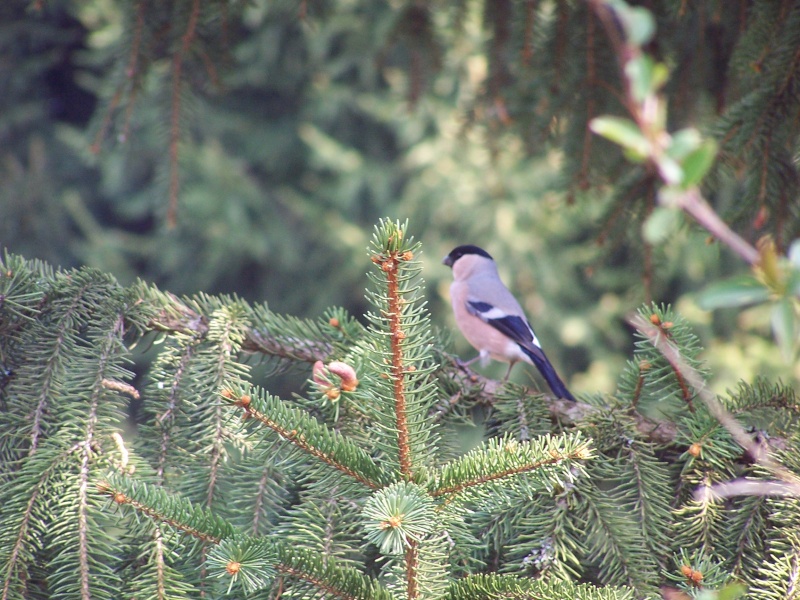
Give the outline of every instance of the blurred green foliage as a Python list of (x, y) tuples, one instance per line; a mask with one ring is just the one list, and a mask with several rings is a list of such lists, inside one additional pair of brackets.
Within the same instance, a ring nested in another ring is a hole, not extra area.
[[(128, 283), (139, 276), (175, 293), (235, 293), (296, 316), (317, 316), (328, 306), (341, 305), (360, 315), (365, 308), (363, 252), (371, 225), (380, 217), (407, 219), (428, 252), (423, 258), (434, 320), (443, 330), (452, 327), (445, 297), (449, 274), (438, 259), (459, 243), (478, 243), (497, 257), (503, 278), (519, 295), (550, 356), (577, 391), (611, 391), (633, 344), (623, 316), (645, 300), (672, 302), (698, 328), (720, 387), (733, 386), (742, 375), (762, 372), (788, 379), (800, 376), (769, 341), (770, 317), (758, 311), (705, 313), (686, 295), (725, 275), (745, 272), (745, 266), (674, 212), (667, 239), (643, 238), (641, 225), (654, 210), (658, 179), (643, 164), (630, 165), (612, 143), (591, 135), (587, 122), (603, 114), (624, 116), (619, 68), (604, 30), (584, 2), (439, 0), (428, 4), (361, 0), (217, 2), (134, 0), (10, 0), (0, 9), (0, 243), (14, 252), (65, 266), (90, 264)], [(670, 131), (693, 126), (717, 139), (720, 150), (704, 191), (720, 214), (751, 242), (770, 232), (783, 252), (798, 232), (797, 115), (800, 68), (792, 58), (800, 42), (800, 3), (761, 1), (726, 4), (673, 1), (655, 6), (655, 37), (644, 47), (674, 73), (664, 85)], [(176, 227), (167, 226), (171, 199), (178, 199)], [(473, 351), (454, 335), (455, 350), (467, 357)], [(514, 376), (527, 381), (531, 373), (519, 368)]]

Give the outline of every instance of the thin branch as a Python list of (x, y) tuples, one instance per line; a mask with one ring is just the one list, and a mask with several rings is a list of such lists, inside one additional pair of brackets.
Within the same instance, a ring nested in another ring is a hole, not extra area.
[(467, 489), (501, 479), (525, 473), (536, 471), (547, 466), (558, 464), (569, 459), (578, 459), (585, 458), (586, 454), (586, 449), (581, 449), (576, 452), (553, 456), (547, 459), (491, 473), (492, 474), (478, 476), (469, 481), (465, 481), (459, 484), (444, 488), (435, 489), (430, 492), (432, 497), (447, 496), (451, 496), (459, 493)]
[(537, 0), (526, 0), (524, 8), (524, 17), (523, 40), (521, 54), (521, 61), (524, 66), (530, 66), (533, 56), (533, 39), (535, 23), (536, 23)]
[(251, 329), (247, 333), (241, 347), (243, 351), (257, 353), (309, 363), (328, 360), (333, 352), (333, 346), (328, 343), (312, 339), (286, 338), (273, 335), (270, 331), (262, 329)]
[[(134, 29), (129, 60), (125, 71), (125, 75), (128, 81), (134, 82), (137, 74), (144, 25), (145, 2), (141, 0), (137, 3), (136, 12), (136, 23)], [(100, 152), (102, 142), (108, 132), (114, 114), (123, 96), (123, 89), (127, 82), (122, 82), (115, 93), (107, 110), (100, 128), (90, 149), (92, 153), (96, 154)], [(132, 82), (131, 89), (126, 108), (123, 129), (119, 136), (121, 141), (127, 140), (136, 94), (136, 85)]]
[(746, 262), (752, 266), (756, 266), (760, 261), (760, 255), (758, 250), (732, 230), (718, 215), (702, 196), (699, 190), (695, 187), (687, 190), (675, 199), (676, 205), (689, 214), (718, 240), (730, 248)]
[(284, 440), (296, 446), (302, 450), (341, 472), (351, 477), (371, 489), (377, 489), (381, 486), (336, 460), (336, 458), (324, 452), (307, 442), (304, 435), (296, 430), (289, 430), (272, 420), (265, 414), (256, 410), (250, 405), (237, 400), (235, 404), (243, 408), (247, 417), (256, 419), (262, 424), (277, 433)]
[(696, 491), (695, 498), (699, 500), (708, 498), (719, 499), (725, 499), (737, 496), (774, 496), (795, 498), (800, 497), (800, 484), (783, 481), (769, 481), (739, 478), (731, 481), (717, 483), (710, 486), (703, 486)]
[(595, 21), (590, 12), (587, 16), (586, 31), (586, 89), (586, 107), (587, 115), (582, 148), (581, 165), (578, 177), (578, 185), (580, 189), (587, 189), (589, 185), (589, 166), (593, 137), (589, 124), (595, 116), (596, 108), (596, 98), (593, 90), (597, 77), (596, 73), (595, 48)]
[[(244, 352), (256, 353), (309, 363), (328, 360), (333, 352), (333, 346), (329, 343), (308, 338), (303, 338), (279, 336), (266, 329), (261, 328), (248, 330), (240, 349)], [(180, 299), (170, 294), (172, 302), (168, 308), (164, 309), (148, 323), (148, 328), (154, 331), (177, 333), (199, 337), (205, 336), (210, 328), (208, 319), (182, 303)]]
[[(474, 398), (477, 403), (492, 406), (496, 401), (505, 383), (479, 374), (448, 355), (444, 355), (441, 371), (444, 376), (452, 379), (461, 390), (464, 397)], [(587, 419), (591, 419), (592, 415), (604, 409), (580, 402), (573, 402), (556, 398), (528, 388), (524, 392), (530, 396), (538, 396), (542, 402), (548, 403), (551, 417), (566, 426), (577, 424)], [(657, 444), (673, 444), (677, 436), (677, 428), (674, 423), (667, 421), (654, 421), (632, 410), (626, 413), (626, 417), (632, 419), (636, 430), (644, 439)]]
[(402, 310), (397, 273), (398, 261), (393, 256), (383, 265), (393, 267), (387, 270), (389, 311), (392, 362), (391, 366), (394, 391), (396, 421), (397, 427), (400, 469), (405, 479), (410, 480), (412, 475), (412, 464), (410, 454), (410, 438), (407, 420), (407, 409), (405, 395), (405, 372), (403, 358), (402, 342), (406, 336), (401, 327), (401, 316)]
[(113, 489), (108, 482), (101, 482), (98, 486), (100, 493), (110, 497), (118, 504), (122, 505), (127, 504), (151, 519), (155, 521), (164, 523), (176, 529), (197, 539), (208, 543), (219, 544), (222, 538), (210, 535), (176, 520), (168, 518), (160, 513), (154, 508), (129, 497), (120, 491)]
[(327, 596), (345, 599), (351, 599), (354, 595), (334, 586), (328, 580), (310, 575), (308, 572), (284, 564), (280, 564), (275, 568), (280, 572), (294, 577), (299, 580), (304, 581), (313, 585), (320, 589)]
[(709, 411), (728, 431), (736, 442), (758, 463), (783, 481), (795, 486), (800, 486), (800, 477), (790, 471), (761, 449), (744, 428), (723, 406), (707, 386), (705, 381), (697, 370), (690, 366), (682, 356), (678, 347), (662, 333), (660, 329), (639, 314), (629, 317), (628, 322), (640, 332), (645, 335), (670, 363), (676, 371), (681, 373), (685, 381), (691, 386), (706, 405)]
[(407, 592), (407, 599), (413, 600), (419, 597), (419, 593), (417, 577), (417, 566), (419, 562), (419, 551), (417, 542), (413, 540), (409, 540), (409, 544), (406, 550), (405, 557), (406, 572)]
[(178, 160), (179, 150), (181, 101), (180, 96), (182, 77), (182, 71), (184, 60), (195, 37), (200, 10), (200, 0), (193, 0), (192, 7), (186, 29), (181, 39), (181, 45), (179, 51), (174, 55), (172, 73), (173, 77), (169, 151), (169, 167), (170, 171), (169, 188), (169, 204), (167, 216), (168, 225), (173, 228), (176, 224), (179, 187), (179, 175)]
[(60, 361), (65, 350), (66, 338), (73, 324), (73, 316), (78, 312), (84, 296), (88, 289), (88, 284), (82, 287), (75, 295), (70, 305), (60, 317), (57, 334), (54, 341), (54, 347), (48, 358), (42, 377), (41, 391), (37, 396), (32, 421), (30, 447), (28, 453), (29, 457), (33, 456), (38, 449), (40, 436), (43, 435), (44, 427), (43, 423), (49, 411), (49, 404), (53, 397), (52, 390), (54, 380), (59, 374), (59, 368), (63, 368)]
[[(657, 140), (667, 134), (659, 127), (654, 127), (652, 115), (648, 115), (648, 102), (639, 103), (635, 99), (630, 79), (626, 76), (625, 67), (630, 61), (641, 53), (641, 49), (637, 46), (626, 43), (615, 17), (614, 10), (605, 0), (587, 0), (592, 9), (604, 26), (618, 62), (624, 89), (624, 105), (644, 137), (656, 143), (651, 143), (651, 154), (647, 161), (665, 178), (659, 167), (659, 160), (663, 151), (662, 144)], [(721, 242), (729, 247), (750, 265), (758, 264), (759, 254), (756, 249), (728, 227), (704, 199), (696, 186), (677, 194), (666, 197), (662, 195), (659, 200), (664, 205), (676, 205), (690, 215), (702, 226)]]

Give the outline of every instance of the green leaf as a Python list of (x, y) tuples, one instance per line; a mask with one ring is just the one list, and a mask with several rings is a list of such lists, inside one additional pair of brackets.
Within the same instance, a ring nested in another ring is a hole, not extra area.
[(636, 46), (641, 46), (651, 40), (656, 30), (656, 25), (655, 20), (652, 15), (647, 9), (640, 7), (633, 7), (620, 0), (613, 0), (608, 3), (613, 9), (618, 21), (623, 27), (626, 37), (629, 43)]
[(726, 586), (719, 590), (716, 600), (735, 600), (745, 595), (748, 587), (741, 583), (733, 583)]
[(794, 302), (791, 298), (782, 298), (772, 307), (771, 316), (771, 322), (774, 335), (782, 354), (783, 358), (787, 361), (791, 361), (795, 355), (798, 338), (798, 325)]
[(697, 297), (698, 305), (705, 310), (714, 310), (720, 308), (742, 306), (764, 302), (769, 299), (769, 291), (764, 285), (751, 275), (745, 275), (714, 283), (705, 288)]
[(676, 160), (681, 161), (688, 155), (699, 147), (703, 141), (699, 132), (694, 128), (685, 128), (674, 133), (666, 150), (667, 154)]
[(631, 59), (625, 64), (625, 74), (631, 85), (631, 89), (634, 97), (637, 102), (643, 102), (647, 97), (655, 94), (666, 82), (669, 76), (669, 72), (665, 64), (655, 62), (650, 56), (642, 54)]
[(700, 147), (688, 154), (682, 163), (683, 173), (682, 183), (684, 187), (690, 187), (698, 184), (706, 174), (714, 162), (717, 151), (717, 145), (714, 139), (708, 139), (703, 141)]
[(646, 241), (653, 245), (660, 245), (668, 238), (677, 231), (682, 219), (682, 213), (678, 208), (659, 207), (655, 208), (643, 224), (643, 235)]
[(651, 40), (655, 32), (656, 28), (655, 21), (651, 13), (647, 9), (640, 7), (632, 7), (625, 13), (625, 26), (627, 35), (630, 42), (638, 46), (642, 46)]
[(679, 163), (677, 162), (667, 155), (658, 156), (657, 165), (662, 179), (669, 185), (676, 185), (681, 183), (684, 178), (684, 173)]
[(787, 255), (792, 266), (796, 270), (800, 271), (800, 238), (792, 242), (789, 248)]
[(608, 116), (594, 118), (590, 123), (590, 127), (596, 134), (600, 135), (621, 146), (630, 153), (630, 157), (634, 160), (641, 161), (650, 153), (650, 146), (647, 140), (637, 126), (632, 120), (620, 117)]

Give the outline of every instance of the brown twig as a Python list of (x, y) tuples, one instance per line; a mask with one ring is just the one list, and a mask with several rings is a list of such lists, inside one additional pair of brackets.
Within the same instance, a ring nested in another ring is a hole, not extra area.
[(591, 12), (587, 16), (586, 45), (586, 86), (587, 90), (586, 101), (587, 116), (582, 147), (581, 164), (578, 176), (578, 187), (586, 190), (589, 186), (589, 166), (593, 137), (589, 124), (596, 114), (596, 101), (593, 89), (597, 78), (595, 60), (595, 23)]
[(696, 394), (706, 405), (709, 411), (728, 431), (734, 440), (757, 462), (785, 483), (795, 486), (800, 490), (800, 478), (775, 460), (770, 455), (759, 448), (751, 436), (733, 416), (730, 412), (725, 409), (716, 397), (708, 388), (704, 380), (697, 370), (690, 366), (681, 354), (679, 348), (663, 334), (659, 328), (639, 314), (629, 317), (628, 322), (649, 339), (652, 343), (670, 363), (676, 371), (681, 373), (684, 379), (694, 390)]
[(533, 57), (533, 37), (536, 18), (537, 4), (537, 0), (526, 0), (524, 8), (524, 17), (523, 40), (521, 54), (521, 61), (524, 66), (529, 66)]
[(338, 461), (335, 457), (330, 455), (308, 442), (302, 432), (287, 429), (250, 405), (240, 401), (234, 403), (243, 409), (247, 418), (253, 418), (279, 435), (286, 441), (290, 443), (332, 467), (347, 475), (370, 489), (376, 489), (380, 487), (378, 483), (372, 481)]
[(219, 537), (210, 535), (174, 519), (171, 519), (160, 513), (154, 508), (127, 496), (122, 492), (113, 488), (108, 482), (101, 482), (98, 486), (98, 490), (103, 494), (112, 498), (115, 503), (122, 505), (130, 505), (139, 512), (149, 517), (155, 521), (165, 523), (182, 532), (207, 543), (218, 544), (221, 540)]
[(387, 292), (389, 308), (388, 315), (390, 331), (392, 383), (393, 382), (400, 468), (402, 474), (409, 481), (412, 476), (412, 465), (410, 447), (410, 434), (407, 421), (407, 410), (405, 394), (405, 383), (404, 354), (402, 345), (406, 335), (402, 328), (402, 300), (399, 289), (398, 273), (399, 259), (395, 254), (384, 260), (380, 267), (387, 273), (388, 287)]
[(749, 264), (754, 267), (760, 262), (760, 255), (758, 250), (732, 230), (717, 214), (705, 200), (697, 188), (690, 188), (680, 195), (674, 200), (676, 205), (691, 216), (718, 240), (727, 246)]
[[(495, 403), (505, 383), (482, 376), (450, 356), (444, 355), (448, 359), (442, 363), (441, 372), (447, 377), (452, 378), (461, 389), (470, 390), (463, 395), (473, 397), (476, 402), (490, 406)], [(526, 395), (536, 395), (549, 404), (550, 413), (553, 418), (564, 425), (572, 425), (591, 418), (593, 414), (603, 410), (588, 404), (557, 399), (531, 389), (523, 390)], [(635, 429), (643, 438), (657, 444), (673, 444), (677, 436), (677, 428), (674, 423), (666, 421), (656, 421), (643, 416), (634, 411), (627, 411), (625, 416), (633, 420)]]
[[(605, 29), (618, 61), (624, 87), (624, 103), (629, 114), (645, 137), (656, 142), (667, 133), (655, 127), (646, 113), (646, 103), (637, 103), (629, 80), (625, 75), (625, 66), (633, 58), (641, 54), (641, 49), (626, 42), (615, 20), (614, 9), (603, 0), (587, 0)], [(668, 198), (662, 195), (659, 200), (663, 204), (673, 204), (689, 214), (715, 237), (734, 251), (750, 265), (756, 265), (759, 260), (759, 253), (755, 248), (728, 227), (704, 199), (696, 186)], [(663, 150), (660, 143), (652, 143), (649, 163), (657, 168), (659, 163), (660, 154)]]
[(179, 154), (181, 102), (181, 89), (183, 64), (195, 37), (200, 10), (200, 0), (193, 0), (192, 6), (186, 29), (181, 39), (180, 49), (174, 54), (172, 74), (173, 77), (169, 151), (169, 203), (167, 215), (167, 222), (169, 227), (174, 227), (177, 222), (178, 198), (180, 181), (178, 164)]
[[(94, 141), (89, 150), (94, 154), (99, 154), (103, 140), (108, 132), (115, 112), (124, 94), (123, 88), (128, 81), (133, 82), (137, 74), (144, 24), (145, 3), (139, 0), (136, 11), (136, 23), (134, 27), (133, 36), (128, 64), (125, 70), (126, 81), (121, 83), (113, 96)], [(123, 129), (119, 136), (123, 141), (127, 139), (130, 121), (136, 95), (136, 86), (132, 84), (130, 93), (126, 107)]]

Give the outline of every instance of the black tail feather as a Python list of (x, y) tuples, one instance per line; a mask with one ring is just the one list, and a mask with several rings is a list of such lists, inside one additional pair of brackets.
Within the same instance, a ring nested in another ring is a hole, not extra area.
[(548, 384), (554, 395), (561, 399), (572, 401), (576, 401), (559, 377), (554, 368), (542, 351), (536, 353), (528, 351), (526, 348), (522, 348), (531, 359)]

